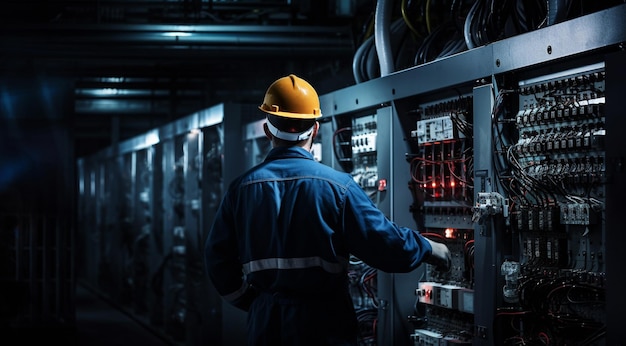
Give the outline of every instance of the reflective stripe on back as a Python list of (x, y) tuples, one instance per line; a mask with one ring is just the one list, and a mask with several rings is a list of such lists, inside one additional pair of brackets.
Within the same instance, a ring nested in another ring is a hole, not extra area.
[(327, 272), (335, 274), (340, 273), (347, 270), (348, 261), (346, 259), (340, 258), (340, 262), (336, 263), (329, 262), (319, 257), (307, 257), (303, 258), (271, 258), (256, 260), (243, 264), (243, 269), (245, 274), (251, 273), (264, 270), (279, 269), (302, 269), (320, 267)]

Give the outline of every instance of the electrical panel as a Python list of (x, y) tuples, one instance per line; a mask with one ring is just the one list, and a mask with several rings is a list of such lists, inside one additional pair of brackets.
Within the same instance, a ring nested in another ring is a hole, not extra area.
[[(413, 345), (513, 345), (620, 344), (626, 337), (618, 322), (624, 307), (619, 265), (624, 262), (623, 237), (620, 227), (624, 150), (618, 130), (624, 126), (620, 97), (625, 93), (622, 46), (626, 38), (622, 22), (626, 7), (621, 5), (558, 23), (463, 52), (336, 91), (321, 98), (323, 112), (331, 115), (337, 133), (334, 142), (336, 163), (346, 172), (353, 172), (366, 191), (374, 191), (353, 156), (373, 148), (364, 146), (369, 135), (359, 134), (353, 147), (353, 120), (374, 110), (391, 109), (384, 117), (376, 117), (377, 182), (384, 182), (391, 200), (380, 199), (381, 210), (393, 220), (417, 229), (426, 237), (446, 244), (452, 253), (452, 269), (442, 273), (427, 264), (413, 276), (377, 272), (377, 325), (392, 329), (377, 332), (376, 344)], [(408, 171), (408, 182), (399, 182), (400, 170)], [(587, 36), (570, 35), (584, 26)], [(404, 323), (394, 316), (406, 315)]]
[(414, 313), (411, 317), (415, 330), (410, 336), (415, 345), (471, 344), (473, 332), (474, 244), (472, 213), (474, 189), (473, 178), (473, 106), (471, 93), (439, 99), (404, 100), (399, 117), (405, 118), (407, 136), (412, 143), (412, 151), (405, 154), (410, 174), (409, 190), (413, 197), (413, 202), (410, 207), (422, 235), (435, 241), (445, 243), (451, 252), (452, 258), (451, 270), (447, 272), (438, 271), (433, 266), (427, 265), (424, 275), (416, 285), (415, 291), (416, 301)]
[[(333, 157), (338, 165), (338, 169), (351, 174), (354, 180), (370, 197), (375, 204), (379, 200), (380, 189), (385, 188), (379, 179), (378, 168), (378, 144), (377, 114), (345, 116), (339, 119), (333, 119), (333, 130), (331, 142), (333, 149)], [(351, 256), (348, 271), (350, 290), (359, 325), (358, 345), (376, 345), (376, 340), (375, 328), (378, 315), (379, 300), (377, 279), (378, 275), (377, 270), (369, 266), (358, 258)]]
[(375, 194), (378, 190), (377, 147), (376, 144), (377, 140), (376, 115), (359, 116), (352, 119), (351, 132), (352, 134), (350, 143), (352, 156), (351, 161), (353, 169), (351, 173), (355, 181), (370, 194)]
[[(567, 344), (583, 340), (602, 340), (606, 328), (605, 217), (606, 176), (605, 73), (602, 62), (541, 76), (541, 70), (535, 71), (533, 76), (510, 85), (512, 75), (494, 76), (491, 84), (466, 87), (470, 92), (449, 98), (436, 99), (436, 95), (417, 96), (398, 101), (397, 108), (413, 144), (406, 155), (411, 175), (409, 187), (414, 200), (411, 210), (423, 235), (446, 244), (452, 253), (452, 270), (442, 274), (429, 266), (416, 288), (415, 330), (410, 336), (415, 345), (482, 344), (550, 343)], [(494, 263), (494, 268), (477, 268), (477, 263)]]
[(263, 127), (267, 119), (263, 119), (257, 120), (244, 125), (245, 155), (246, 163), (246, 167), (250, 168), (261, 163), (265, 158), (271, 149), (271, 142), (266, 136)]
[(495, 320), (497, 327), (496, 339), (504, 343), (513, 339), (528, 343), (537, 342), (560, 344), (578, 343), (593, 344), (604, 336), (606, 323), (605, 302), (606, 298), (605, 243), (606, 154), (605, 138), (607, 134), (605, 105), (606, 75), (603, 62), (519, 81), (512, 89), (502, 90), (497, 100), (494, 125), (496, 174), (503, 197), (508, 200), (510, 231), (513, 235), (510, 254), (503, 259), (500, 270), (504, 280), (502, 291), (503, 298), (497, 309)]
[[(247, 120), (246, 116), (238, 116), (246, 106), (230, 104), (212, 107), (120, 143), (116, 148), (109, 148), (78, 162), (82, 176), (80, 182), (81, 199), (85, 204), (80, 216), (83, 221), (79, 230), (84, 260), (88, 270), (81, 276), (83, 283), (107, 297), (127, 313), (173, 345), (243, 344), (245, 339), (244, 326), (210, 283), (204, 272), (203, 255), (204, 241), (222, 197), (225, 185), (239, 172), (245, 170), (244, 162), (224, 157), (241, 158), (244, 151), (241, 121)], [(223, 136), (226, 130), (233, 136)]]

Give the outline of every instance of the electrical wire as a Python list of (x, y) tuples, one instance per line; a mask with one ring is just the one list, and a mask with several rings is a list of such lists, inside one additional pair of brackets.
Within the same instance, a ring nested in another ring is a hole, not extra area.
[(420, 235), (427, 238), (436, 238), (445, 242), (446, 242), (449, 240), (446, 238), (442, 235), (438, 233), (430, 232), (421, 232)]
[(511, 331), (519, 335), (509, 335), (510, 339), (523, 337), (525, 342), (535, 341), (544, 344), (580, 344), (581, 339), (589, 343), (599, 339), (604, 335), (605, 325), (601, 317), (605, 308), (605, 289), (599, 285), (580, 282), (579, 278), (546, 272), (545, 267), (530, 268), (526, 266), (519, 278), (519, 309), (515, 310), (504, 308), (499, 308), (495, 319), (510, 318), (520, 318), (519, 325), (524, 327), (524, 334), (517, 326), (512, 326)]
[(408, 18), (407, 1), (408, 0), (402, 0), (401, 3), (401, 14), (404, 21), (409, 29), (416, 37), (421, 38), (423, 37), (423, 35), (417, 31), (411, 22), (412, 21)]
[[(351, 139), (352, 131), (352, 127), (344, 127), (338, 129), (333, 133), (332, 140), (332, 144), (333, 150), (335, 157), (342, 166), (346, 172), (351, 172), (353, 169), (347, 169), (347, 162), (351, 163), (352, 157), (351, 159), (352, 144)], [(339, 150), (339, 147), (346, 148), (350, 148), (350, 157), (346, 157), (346, 155), (343, 150)], [(347, 142), (339, 137), (346, 132), (350, 137), (350, 138)]]

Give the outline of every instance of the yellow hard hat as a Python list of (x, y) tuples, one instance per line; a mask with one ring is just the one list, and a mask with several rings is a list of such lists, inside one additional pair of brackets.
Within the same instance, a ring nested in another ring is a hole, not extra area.
[(318, 94), (312, 86), (306, 81), (292, 74), (279, 79), (270, 85), (266, 92), (263, 103), (259, 109), (269, 114), (281, 117), (296, 119), (315, 119), (322, 116)]

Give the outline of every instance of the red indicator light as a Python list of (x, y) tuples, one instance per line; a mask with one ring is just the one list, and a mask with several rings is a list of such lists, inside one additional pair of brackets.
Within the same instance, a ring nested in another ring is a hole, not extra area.
[(454, 238), (454, 236), (455, 230), (451, 228), (447, 228), (446, 230), (445, 228), (445, 238)]
[(380, 179), (378, 182), (378, 191), (385, 191), (387, 187), (387, 183), (386, 179)]

